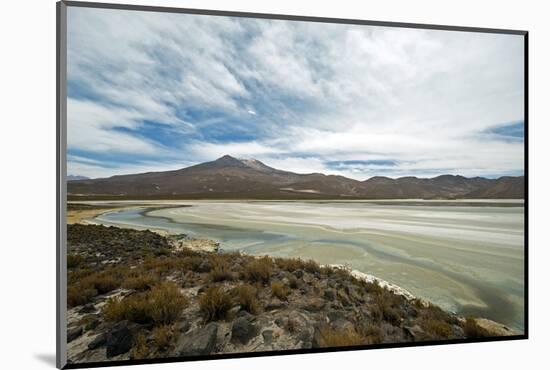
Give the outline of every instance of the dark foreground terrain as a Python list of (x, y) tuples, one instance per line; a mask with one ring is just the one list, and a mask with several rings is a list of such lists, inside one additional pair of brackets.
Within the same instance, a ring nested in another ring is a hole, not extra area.
[(346, 269), (320, 266), (312, 261), (265, 257), (259, 258), (240, 254), (196, 250), (205, 244), (182, 235), (165, 237), (152, 232), (91, 225), (68, 225), (68, 358), (70, 363), (206, 355), (210, 354), (299, 349), (454, 339), (509, 335), (505, 328), (494, 329), (473, 318), (463, 318), (420, 300), (407, 298), (384, 289), (377, 284), (356, 279)]

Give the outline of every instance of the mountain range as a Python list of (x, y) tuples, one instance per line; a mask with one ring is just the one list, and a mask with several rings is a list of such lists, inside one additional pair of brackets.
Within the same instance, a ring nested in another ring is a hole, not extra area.
[(273, 168), (255, 159), (239, 159), (226, 155), (218, 159), (178, 170), (114, 176), (108, 178), (72, 180), (67, 183), (69, 196), (73, 198), (196, 199), (459, 199), (481, 198), (498, 199), (524, 199), (524, 176), (513, 177), (505, 176), (494, 180), (480, 177), (469, 178), (457, 175), (443, 175), (432, 178), (402, 177), (395, 179), (377, 176), (364, 181), (360, 181), (336, 175), (327, 175), (319, 173), (299, 174)]

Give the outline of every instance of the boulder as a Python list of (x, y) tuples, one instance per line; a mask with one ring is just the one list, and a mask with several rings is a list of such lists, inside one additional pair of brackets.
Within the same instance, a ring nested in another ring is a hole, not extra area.
[(95, 304), (90, 303), (86, 303), (80, 310), (79, 313), (85, 314), (90, 313), (95, 313), (97, 310), (94, 305)]
[(107, 349), (106, 353), (108, 358), (122, 354), (128, 352), (131, 348), (133, 344), (134, 336), (133, 332), (136, 326), (130, 324), (128, 321), (121, 321), (108, 331), (106, 335), (106, 345)]
[(248, 317), (238, 317), (234, 322), (232, 326), (231, 339), (232, 343), (247, 344), (251, 339), (257, 335), (258, 331), (255, 325), (251, 321)]
[(185, 333), (189, 330), (191, 325), (190, 325), (189, 321), (185, 320), (182, 320), (180, 323), (179, 329), (181, 333)]
[(177, 342), (175, 352), (177, 356), (192, 356), (207, 355), (213, 352), (215, 348), (216, 341), (218, 330), (218, 323), (211, 322), (203, 328), (199, 328), (180, 336)]
[(93, 350), (102, 346), (106, 344), (106, 335), (103, 333), (102, 333), (98, 335), (88, 344), (88, 349), (91, 350)]
[(303, 348), (307, 349), (312, 348), (312, 342), (313, 338), (312, 333), (310, 330), (303, 330), (298, 334), (297, 339), (300, 342), (302, 342), (301, 348)]
[(262, 332), (262, 336), (264, 341), (264, 344), (269, 345), (272, 343), (273, 339), (273, 330), (266, 330)]
[(265, 307), (266, 312), (267, 311), (270, 311), (283, 308), (287, 306), (288, 305), (287, 303), (282, 301), (277, 298), (273, 297), (270, 301)]
[(69, 329), (67, 332), (67, 343), (71, 342), (72, 341), (81, 336), (83, 332), (83, 328), (81, 327), (76, 327), (78, 328)]
[(325, 290), (323, 295), (325, 299), (331, 301), (335, 300), (336, 296), (334, 291), (331, 289), (327, 289), (329, 290)]

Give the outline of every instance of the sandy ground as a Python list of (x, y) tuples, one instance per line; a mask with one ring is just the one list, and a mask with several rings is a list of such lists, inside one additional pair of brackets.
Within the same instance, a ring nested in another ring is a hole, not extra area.
[(98, 208), (86, 209), (68, 209), (67, 214), (67, 223), (70, 224), (83, 223), (87, 223), (86, 219), (92, 218), (104, 213), (116, 210), (120, 210), (126, 208), (132, 208), (130, 207), (115, 207), (111, 208), (99, 207)]

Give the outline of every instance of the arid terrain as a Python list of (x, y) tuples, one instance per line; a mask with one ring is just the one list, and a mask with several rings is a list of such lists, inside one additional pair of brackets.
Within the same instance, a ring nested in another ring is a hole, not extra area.
[(462, 317), (445, 311), (427, 302), (394, 292), (373, 281), (357, 278), (344, 267), (321, 266), (315, 262), (289, 258), (254, 257), (237, 253), (220, 253), (215, 243), (180, 235), (162, 236), (153, 232), (92, 225), (68, 224), (68, 338), (68, 358), (70, 363), (204, 355), (211, 354), (366, 345), (384, 343), (418, 342), (434, 340), (472, 338), (515, 334), (512, 330), (488, 320)]

